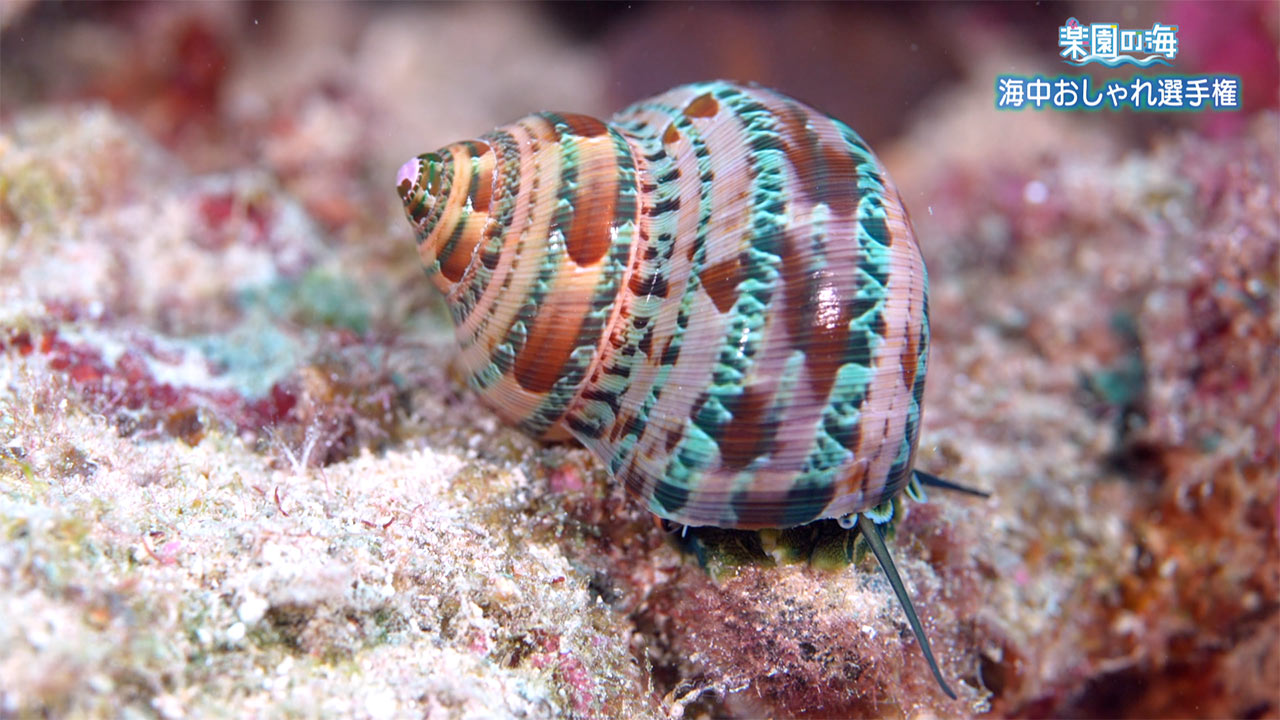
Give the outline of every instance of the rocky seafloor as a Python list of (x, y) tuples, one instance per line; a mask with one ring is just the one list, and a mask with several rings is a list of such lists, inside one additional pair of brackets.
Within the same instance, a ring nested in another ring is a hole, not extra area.
[[(993, 492), (986, 501), (934, 491), (928, 504), (911, 504), (890, 545), (957, 701), (940, 693), (874, 560), (846, 568), (731, 566), (707, 573), (579, 447), (540, 444), (504, 426), (450, 381), (448, 319), (425, 283), (390, 180), (399, 160), (542, 106), (606, 113), (601, 65), (589, 49), (566, 42), (530, 7), (386, 12), (350, 31), (338, 11), (291, 11), (272, 47), (292, 49), (288, 66), (233, 31), (249, 10), (160, 5), (132, 13), (124, 24), (172, 41), (130, 48), (128, 32), (82, 24), (7, 27), (0, 123), (0, 716), (568, 717), (1280, 717), (1280, 117), (1269, 109), (1239, 116), (1229, 128), (1172, 127), (1137, 148), (1118, 130), (1065, 113), (994, 113), (990, 80), (1007, 59), (975, 59), (965, 75), (922, 106), (901, 135), (877, 148), (903, 191), (930, 267), (933, 344), (918, 467)], [(513, 43), (488, 43), (449, 83), (424, 78), (480, 20)], [(33, 76), (14, 40), (22, 27), (24, 43), (70, 37), (60, 62)], [(481, 67), (529, 56), (556, 72), (487, 77)], [(456, 38), (448, 48), (411, 42), (424, 35)], [(315, 36), (344, 40), (317, 50)]]

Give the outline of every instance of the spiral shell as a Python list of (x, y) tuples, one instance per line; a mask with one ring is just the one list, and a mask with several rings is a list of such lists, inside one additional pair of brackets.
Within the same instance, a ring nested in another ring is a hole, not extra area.
[(797, 101), (762, 87), (713, 82), (682, 86), (624, 109), (607, 123), (583, 115), (543, 112), (407, 162), (396, 178), (428, 274), (447, 300), (454, 320), (465, 381), (494, 409), (532, 434), (554, 439), (571, 435), (595, 453), (652, 512), (681, 524), (740, 528), (787, 527), (866, 511), (893, 497), (907, 484), (917, 441), (929, 341), (926, 272), (910, 221), (883, 166), (852, 128)]
[(461, 349), (458, 363), (468, 385), (499, 413), (538, 437), (578, 439), (655, 514), (685, 525), (748, 529), (792, 527), (831, 517), (866, 540), (900, 602), (940, 688), (953, 699), (877, 525), (890, 519), (896, 494), (927, 484), (981, 494), (913, 469), (929, 346), (927, 275), (912, 227), (896, 188), (871, 150), (850, 127), (774, 90), (719, 81), (682, 86), (624, 109), (607, 123), (584, 115), (543, 112), (406, 162), (396, 179), (428, 275), (447, 300)]

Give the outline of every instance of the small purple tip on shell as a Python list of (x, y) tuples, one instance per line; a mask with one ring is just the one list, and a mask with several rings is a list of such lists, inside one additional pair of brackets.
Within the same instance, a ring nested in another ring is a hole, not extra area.
[(418, 158), (412, 158), (401, 166), (396, 177), (396, 186), (398, 190), (407, 180), (411, 188), (420, 172), (420, 162)]

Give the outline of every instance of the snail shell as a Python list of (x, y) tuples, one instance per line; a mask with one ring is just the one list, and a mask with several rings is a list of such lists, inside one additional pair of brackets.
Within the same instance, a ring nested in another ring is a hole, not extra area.
[(830, 517), (864, 537), (895, 591), (940, 688), (953, 700), (877, 525), (892, 517), (892, 501), (901, 490), (933, 485), (982, 494), (913, 469), (929, 345), (927, 274), (900, 195), (870, 148), (845, 124), (774, 90), (719, 81), (686, 85), (635, 104), (606, 122), (579, 114), (538, 112), (474, 140), (455, 143), (404, 163), (396, 179), (428, 275), (447, 300), (461, 350), (458, 364), (467, 382), (494, 410), (532, 434), (551, 439), (572, 436), (586, 446), (655, 514), (685, 525), (749, 529), (791, 527)]
[(606, 122), (582, 115), (544, 112), (408, 161), (396, 179), (428, 276), (447, 298), (461, 350), (458, 364), (467, 382), (494, 410), (532, 434), (551, 439), (572, 436), (587, 447), (655, 514), (683, 524), (741, 528), (787, 527), (866, 511), (893, 497), (908, 483), (918, 434), (929, 341), (926, 270), (900, 196), (875, 155), (850, 127), (806, 105), (766, 88), (713, 81), (683, 86), (628, 107)]

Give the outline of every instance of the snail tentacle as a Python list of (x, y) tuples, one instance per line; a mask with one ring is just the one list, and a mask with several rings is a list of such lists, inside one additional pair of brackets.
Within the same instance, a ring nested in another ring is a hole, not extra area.
[(913, 605), (880, 533), (878, 525), (864, 512), (858, 515), (858, 525), (862, 536), (870, 547), (887, 579), (895, 593), (934, 676), (944, 693), (951, 699), (957, 699), (956, 695), (944, 680), (926, 635), (915, 611)]
[(990, 492), (966, 486), (914, 468), (913, 473), (914, 479), (923, 486), (939, 488), (982, 498), (992, 497)]

